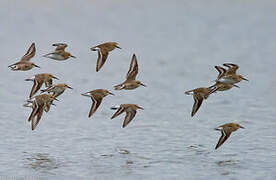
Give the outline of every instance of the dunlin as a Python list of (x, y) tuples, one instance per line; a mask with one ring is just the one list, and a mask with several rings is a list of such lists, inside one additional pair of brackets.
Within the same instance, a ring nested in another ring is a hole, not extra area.
[(213, 90), (214, 89), (210, 88), (200, 87), (202, 88), (197, 88), (192, 90), (186, 91), (185, 94), (189, 95), (193, 95), (194, 101), (193, 107), (192, 109), (191, 116), (194, 116), (200, 107), (204, 99), (207, 99)]
[(32, 69), (33, 67), (37, 67), (40, 68), (40, 67), (31, 62), (30, 61), (31, 58), (35, 56), (36, 49), (35, 47), (35, 43), (32, 43), (25, 55), (24, 55), (17, 63), (7, 66), (12, 69), (10, 70), (16, 71), (20, 70), (22, 71), (26, 71)]
[(225, 71), (227, 72), (224, 71), (221, 75), (218, 76), (222, 76), (216, 81), (221, 81), (219, 82), (234, 84), (240, 82), (241, 80), (245, 80), (248, 81), (248, 79), (244, 78), (242, 75), (238, 74), (236, 74), (236, 72), (239, 67), (238, 65), (230, 63), (224, 63), (223, 65), (229, 68)]
[(90, 110), (88, 117), (91, 117), (96, 111), (100, 105), (104, 97), (108, 95), (114, 95), (114, 94), (105, 89), (98, 89), (85, 93), (81, 94), (81, 95), (89, 97), (91, 97), (92, 102), (93, 102), (91, 107)]
[(91, 48), (89, 48), (93, 51), (97, 51), (98, 53), (98, 57), (96, 67), (96, 72), (98, 72), (104, 64), (105, 63), (108, 56), (109, 52), (115, 49), (116, 48), (121, 49), (118, 45), (118, 43), (114, 42), (107, 42), (102, 44), (101, 44)]
[(136, 114), (136, 110), (138, 109), (142, 109), (143, 111), (143, 108), (138, 106), (139, 105), (133, 104), (122, 104), (118, 107), (113, 107), (110, 109), (117, 110), (113, 116), (110, 118), (112, 119), (116, 117), (121, 114), (121, 113), (126, 112), (125, 120), (124, 120), (123, 124), (123, 128), (127, 126), (135, 116)]
[(72, 89), (74, 89), (66, 84), (62, 83), (63, 84), (56, 84), (49, 87), (43, 90), (41, 90), (41, 92), (45, 92), (52, 93), (52, 96), (57, 97), (61, 95), (67, 88)]
[(44, 82), (46, 87), (50, 87), (52, 84), (52, 79), (57, 79), (57, 80), (59, 79), (51, 74), (45, 73), (41, 73), (43, 74), (37, 74), (33, 77), (28, 79), (24, 79), (27, 81), (33, 81), (34, 83), (30, 93), (29, 98), (30, 98), (40, 89)]
[(76, 57), (72, 55), (68, 52), (65, 51), (65, 49), (67, 46), (67, 44), (63, 43), (55, 43), (53, 44), (52, 45), (52, 46), (56, 46), (56, 48), (54, 52), (50, 53), (47, 54), (42, 57), (44, 57), (52, 59), (59, 61), (63, 61), (66, 60), (71, 57), (73, 58), (77, 58)]
[(126, 80), (122, 83), (118, 85), (114, 86), (115, 91), (116, 90), (120, 90), (124, 89), (129, 90), (134, 89), (140, 86), (141, 85), (145, 87), (147, 86), (141, 82), (136, 80), (136, 77), (138, 73), (138, 66), (137, 59), (135, 54), (133, 54), (129, 69), (129, 70), (126, 76)]
[(221, 131), (221, 136), (215, 148), (216, 149), (218, 148), (230, 137), (231, 133), (239, 129), (240, 128), (245, 128), (236, 123), (228, 123), (223, 125), (222, 125), (215, 129), (216, 130)]
[(32, 123), (32, 130), (34, 130), (38, 124), (43, 114), (43, 111), (48, 112), (52, 104), (53, 100), (57, 100), (56, 98), (49, 94), (42, 94), (34, 97), (32, 101), (32, 109), (33, 109), (28, 119), (28, 121), (31, 121)]

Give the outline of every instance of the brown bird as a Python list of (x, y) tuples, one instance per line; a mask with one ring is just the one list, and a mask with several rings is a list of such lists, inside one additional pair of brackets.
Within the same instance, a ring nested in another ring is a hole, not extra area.
[(125, 120), (124, 120), (123, 124), (123, 128), (127, 126), (135, 116), (136, 114), (137, 109), (141, 109), (144, 110), (143, 108), (138, 106), (139, 105), (133, 104), (122, 104), (118, 107), (114, 107), (110, 108), (113, 110), (117, 110), (113, 116), (110, 118), (112, 119), (116, 117), (121, 114), (121, 113), (126, 112)]
[(212, 91), (214, 91), (213, 89), (217, 88), (215, 86), (212, 90), (212, 88), (208, 88), (202, 87), (201, 88), (197, 88), (192, 90), (186, 91), (185, 94), (189, 95), (193, 95), (194, 100), (194, 104), (192, 110), (191, 116), (194, 116), (200, 107), (203, 101), (203, 100), (208, 98)]
[(51, 74), (47, 73), (43, 73), (41, 74), (37, 74), (33, 77), (28, 79), (25, 79), (25, 81), (33, 81), (34, 83), (30, 93), (29, 98), (30, 98), (40, 89), (44, 82), (46, 87), (50, 87), (52, 84), (52, 79), (57, 79), (57, 80), (59, 79)]
[(114, 95), (114, 94), (105, 89), (98, 89), (85, 93), (81, 94), (81, 95), (89, 97), (91, 97), (92, 102), (93, 102), (91, 107), (90, 110), (88, 117), (91, 117), (96, 111), (100, 105), (104, 97), (108, 95)]
[(7, 66), (12, 69), (10, 70), (16, 71), (20, 70), (22, 71), (26, 71), (32, 69), (33, 67), (37, 67), (40, 68), (40, 67), (31, 62), (30, 61), (31, 58), (35, 56), (36, 49), (35, 47), (35, 43), (32, 43), (25, 55), (24, 55), (17, 63)]
[(96, 72), (98, 72), (104, 64), (105, 63), (108, 56), (109, 52), (115, 49), (116, 48), (121, 49), (118, 45), (118, 43), (114, 42), (107, 42), (102, 44), (101, 44), (91, 48), (89, 48), (93, 51), (97, 51), (98, 53), (98, 57), (96, 67)]
[(44, 57), (49, 58), (55, 60), (62, 61), (66, 60), (71, 57), (73, 58), (77, 58), (76, 57), (72, 55), (68, 52), (65, 51), (65, 49), (68, 45), (64, 43), (55, 43), (53, 44), (52, 45), (52, 46), (56, 46), (56, 47), (55, 51), (47, 54), (42, 57)]
[(239, 129), (240, 128), (245, 128), (236, 123), (228, 123), (223, 125), (222, 125), (215, 129), (216, 130), (221, 131), (221, 136), (215, 148), (216, 149), (218, 148), (230, 137), (231, 133)]
[(53, 100), (57, 100), (56, 98), (49, 94), (42, 94), (40, 95), (35, 96), (32, 100), (28, 100), (28, 102), (32, 102), (32, 109), (33, 109), (28, 119), (28, 121), (31, 121), (32, 123), (32, 130), (34, 130), (38, 124), (43, 114), (43, 111), (48, 112), (50, 110), (50, 106), (53, 104)]
[[(239, 67), (238, 65), (230, 63), (224, 63), (223, 65), (227, 67), (228, 67), (228, 69), (219, 74), (219, 75), (216, 81), (221, 81), (219, 82), (234, 84), (240, 82), (241, 80), (245, 80), (248, 81), (248, 79), (244, 78), (242, 75), (236, 74), (236, 72)], [(217, 69), (218, 66), (215, 66), (216, 68), (219, 72), (223, 69), (225, 68), (220, 67), (220, 70)]]
[(135, 54), (133, 54), (129, 69), (129, 70), (126, 76), (126, 80), (122, 83), (113, 87), (115, 88), (113, 89), (118, 90), (123, 90), (121, 89), (131, 90), (136, 88), (140, 86), (141, 85), (145, 87), (147, 86), (141, 82), (136, 80), (136, 77), (138, 73), (138, 66), (137, 59)]
[(74, 89), (66, 84), (62, 83), (63, 84), (56, 84), (49, 87), (43, 90), (41, 90), (41, 92), (45, 92), (52, 93), (52, 96), (57, 97), (61, 95), (67, 88), (72, 89)]

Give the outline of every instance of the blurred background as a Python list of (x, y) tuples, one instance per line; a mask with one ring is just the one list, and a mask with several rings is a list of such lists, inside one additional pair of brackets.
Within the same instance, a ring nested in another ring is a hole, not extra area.
[[(67, 0), (54, 1), (30, 0), (1, 0), (0, 5), (0, 38), (2, 66), (0, 66), (0, 119), (0, 178), (71, 179), (163, 179), (276, 179), (276, 173), (276, 130), (276, 97), (275, 93), (276, 89), (275, 69), (276, 29), (275, 17), (276, 0), (248, 0), (238, 1), (216, 0), (198, 0), (194, 1), (182, 0), (163, 1), (159, 0), (83, 0), (79, 1)], [(36, 130), (32, 131), (27, 119), (32, 110), (22, 106), (26, 100), (33, 84), (24, 80), (38, 73), (51, 73), (60, 79), (55, 83), (66, 83), (75, 89), (65, 91), (56, 107), (52, 107), (49, 113), (44, 114)], [(241, 68), (237, 71), (250, 81), (237, 84), (241, 87), (211, 95), (204, 103), (192, 119), (190, 115), (193, 105), (193, 98), (183, 93), (188, 90), (212, 85), (218, 73), (213, 66), (221, 65), (226, 62), (237, 63)], [(139, 67), (138, 79), (145, 83), (147, 87), (140, 87), (131, 91), (114, 91), (113, 86), (123, 82), (133, 53), (137, 56)], [(126, 128), (122, 129), (124, 114), (110, 121), (113, 112), (109, 107), (124, 103), (133, 103), (142, 106), (145, 110), (138, 111), (134, 119)], [(109, 41), (117, 41), (122, 49), (112, 51), (100, 72), (95, 73), (97, 53), (90, 51), (90, 47)], [(36, 56), (30, 60), (41, 67), (24, 72), (12, 72), (7, 66), (16, 62), (23, 56), (32, 42), (36, 43)], [(79, 94), (99, 88), (110, 89), (116, 95), (106, 97), (97, 111), (91, 118), (87, 117), (91, 104), (91, 100)], [(216, 151), (214, 148), (221, 134), (213, 128), (228, 122), (237, 122), (246, 128), (233, 133), (229, 139)], [(62, 42), (69, 44), (66, 50), (78, 58), (60, 62), (48, 59), (41, 56), (54, 50), (51, 43)]]

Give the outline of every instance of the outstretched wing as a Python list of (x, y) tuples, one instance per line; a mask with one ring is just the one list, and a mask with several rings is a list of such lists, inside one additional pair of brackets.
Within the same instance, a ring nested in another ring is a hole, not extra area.
[(104, 64), (105, 63), (109, 53), (107, 53), (109, 52), (101, 49), (99, 49), (98, 52), (98, 56), (96, 68), (96, 72), (98, 72)]
[(102, 101), (102, 98), (98, 97), (100, 96), (94, 95), (92, 96), (91, 97), (91, 98), (93, 102), (91, 106), (91, 107), (88, 117), (91, 117), (96, 111), (100, 105)]
[(29, 97), (30, 98), (40, 89), (43, 83), (42, 82), (38, 82), (35, 78), (34, 83), (31, 90)]
[(116, 117), (122, 113), (124, 112), (125, 108), (120, 106), (120, 108), (118, 108), (118, 109), (111, 118), (112, 119)]
[(32, 43), (31, 45), (24, 56), (22, 57), (20, 61), (28, 61), (33, 57), (34, 57), (36, 51), (35, 44), (36, 43)]
[(201, 97), (195, 97), (194, 95), (194, 102), (192, 110), (191, 116), (194, 116), (200, 107), (203, 101), (203, 98)]
[(136, 110), (132, 110), (134, 111), (128, 112), (126, 114), (125, 119), (123, 123), (123, 127), (122, 125), (123, 128), (127, 126), (132, 120), (135, 116), (136, 114)]
[(32, 102), (32, 111), (28, 119), (28, 121), (32, 121), (36, 115), (38, 111), (38, 105), (36, 101)]
[(230, 74), (236, 74), (237, 69), (238, 71), (239, 66), (235, 64), (229, 63), (224, 63), (223, 65), (227, 67), (228, 67), (227, 72), (225, 73)]
[(216, 69), (219, 73), (216, 80), (218, 80), (224, 76), (226, 72), (226, 69), (222, 68), (224, 67), (219, 66), (215, 66)]
[(44, 108), (43, 107), (39, 107), (36, 118), (35, 117), (32, 121), (32, 130), (34, 130), (37, 126), (43, 114)]
[(68, 45), (64, 43), (55, 43), (53, 44), (52, 45), (52, 46), (56, 46), (56, 50), (55, 48), (56, 51), (62, 50), (63, 52)]
[(137, 59), (135, 54), (133, 54), (129, 69), (129, 70), (126, 76), (126, 79), (131, 80), (135, 80), (138, 73), (138, 66)]
[(216, 149), (220, 147), (229, 137), (231, 133), (232, 132), (225, 132), (222, 128), (221, 132), (221, 136), (215, 148)]

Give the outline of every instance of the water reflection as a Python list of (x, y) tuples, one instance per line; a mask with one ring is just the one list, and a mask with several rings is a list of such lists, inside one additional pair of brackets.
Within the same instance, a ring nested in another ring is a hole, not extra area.
[(216, 161), (215, 163), (219, 168), (220, 174), (224, 176), (231, 175), (235, 174), (235, 169), (237, 169), (241, 168), (240, 163), (240, 161), (239, 160), (227, 159), (229, 160), (224, 160)]
[(217, 161), (216, 164), (221, 167), (230, 166), (235, 166), (239, 165), (239, 160), (224, 160), (220, 161)]
[(201, 144), (196, 144), (194, 145), (190, 145), (188, 148), (189, 151), (195, 153), (197, 155), (209, 154), (210, 152), (207, 151), (207, 147), (206, 149), (205, 146)]
[(59, 165), (57, 158), (51, 156), (50, 154), (46, 153), (34, 153), (32, 154), (24, 152), (24, 164), (29, 168), (30, 168), (41, 171), (49, 171), (55, 169), (56, 169), (60, 166)]

